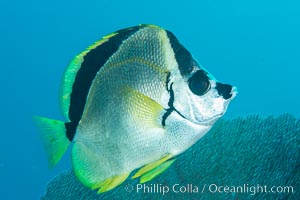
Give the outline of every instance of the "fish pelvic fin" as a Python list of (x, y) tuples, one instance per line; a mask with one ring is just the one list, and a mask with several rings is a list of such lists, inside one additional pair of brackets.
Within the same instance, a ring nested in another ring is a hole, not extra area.
[(98, 192), (96, 193), (98, 194), (103, 193), (105, 192), (113, 189), (121, 184), (126, 180), (130, 173), (125, 173), (127, 174), (124, 174), (112, 177), (113, 178), (109, 178), (100, 183), (93, 188), (93, 189), (97, 189), (99, 188)]
[[(142, 180), (144, 181), (143, 183), (151, 180), (167, 169), (175, 160), (172, 160), (171, 164), (168, 160), (173, 156), (170, 153), (159, 160), (153, 162), (146, 165), (139, 170), (138, 171), (133, 177), (132, 175), (132, 179), (136, 178), (141, 177), (141, 182)], [(169, 163), (169, 165), (163, 164), (165, 163)], [(151, 179), (149, 178), (152, 177)], [(162, 170), (163, 169), (165, 170)], [(158, 173), (159, 172), (161, 173)]]
[(48, 160), (49, 168), (53, 168), (60, 160), (66, 151), (70, 143), (66, 135), (66, 129), (65, 124), (64, 122), (43, 117), (36, 116), (34, 118), (38, 126), (41, 131), (41, 137), (43, 141), (44, 145), (46, 151), (48, 156)]
[(173, 164), (176, 159), (171, 159), (173, 160), (169, 160), (161, 164), (155, 168), (150, 171), (149, 171), (141, 176), (140, 181), (140, 183), (144, 183), (150, 181), (162, 173), (166, 170)]

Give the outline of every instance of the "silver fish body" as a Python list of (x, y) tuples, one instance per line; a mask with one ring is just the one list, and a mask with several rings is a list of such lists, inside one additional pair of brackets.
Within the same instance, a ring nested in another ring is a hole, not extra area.
[[(216, 80), (196, 62), (189, 52), (181, 45), (172, 33), (156, 26), (150, 25), (143, 25), (122, 30), (106, 37), (73, 60), (69, 69), (78, 68), (73, 75), (67, 70), (64, 81), (65, 88), (67, 88), (69, 82), (81, 80), (84, 84), (83, 79), (78, 78), (81, 68), (89, 69), (87, 63), (89, 54), (96, 53), (97, 48), (107, 44), (112, 43), (108, 48), (114, 49), (99, 69), (94, 73), (92, 81), (86, 87), (88, 91), (86, 97), (81, 99), (77, 105), (82, 105), (81, 111), (71, 112), (76, 104), (75, 96), (76, 90), (76, 84), (72, 90), (65, 89), (62, 102), (63, 111), (74, 125), (69, 123), (66, 125), (69, 139), (73, 143), (72, 152), (72, 161), (75, 174), (83, 184), (93, 189), (99, 189), (99, 192), (104, 192), (113, 188), (120, 184), (136, 169), (141, 168), (133, 177), (142, 177), (141, 181), (149, 181), (172, 164), (175, 157), (186, 150), (207, 133), (214, 123), (218, 119), (224, 114), (229, 103), (236, 94), (236, 88), (226, 84), (221, 84)], [(70, 129), (74, 131), (72, 136)]]

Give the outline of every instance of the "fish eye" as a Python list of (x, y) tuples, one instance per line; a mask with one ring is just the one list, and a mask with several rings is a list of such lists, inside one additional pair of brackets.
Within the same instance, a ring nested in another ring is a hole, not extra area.
[(203, 70), (198, 70), (198, 71), (194, 73), (190, 79), (188, 80), (188, 84), (191, 91), (196, 95), (201, 96), (208, 92), (210, 88), (210, 84), (208, 76), (207, 76)]

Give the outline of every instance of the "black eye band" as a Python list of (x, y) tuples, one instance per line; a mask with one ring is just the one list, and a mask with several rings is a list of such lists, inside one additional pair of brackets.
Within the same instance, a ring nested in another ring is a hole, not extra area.
[(188, 81), (189, 87), (192, 92), (196, 95), (201, 96), (208, 92), (211, 86), (209, 80), (208, 76), (207, 76), (203, 70), (198, 70), (198, 71), (194, 73), (190, 79)]

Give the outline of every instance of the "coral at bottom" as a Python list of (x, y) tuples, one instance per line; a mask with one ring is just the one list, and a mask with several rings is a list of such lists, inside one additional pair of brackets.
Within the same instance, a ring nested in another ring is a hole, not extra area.
[(187, 151), (179, 156), (173, 165), (165, 172), (151, 181), (141, 185), (137, 180), (128, 179), (120, 186), (110, 191), (100, 194), (83, 186), (76, 178), (72, 170), (64, 172), (55, 178), (48, 184), (45, 192), (41, 198), (44, 200), (79, 200), (132, 199), (232, 199), (300, 199), (299, 189), (300, 183), (300, 121), (290, 115), (286, 114), (278, 117), (271, 116), (264, 118), (257, 115), (251, 115), (230, 120), (219, 120), (214, 126), (211, 131)]

